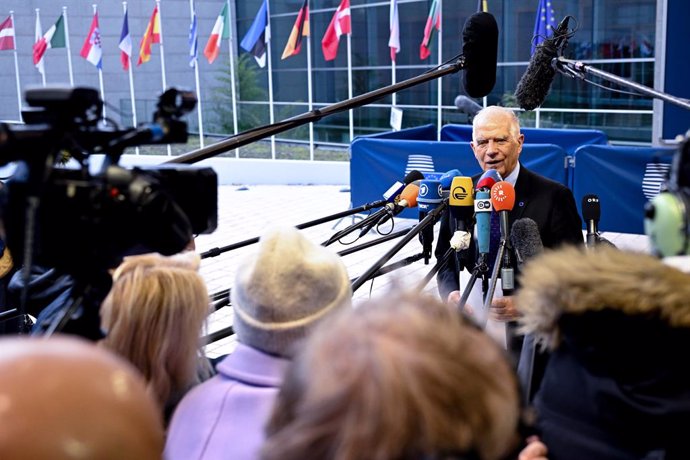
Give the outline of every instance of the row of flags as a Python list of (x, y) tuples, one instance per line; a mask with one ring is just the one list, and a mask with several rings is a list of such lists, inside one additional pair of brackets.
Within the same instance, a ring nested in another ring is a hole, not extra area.
[[(324, 34), (321, 43), (325, 60), (330, 61), (336, 58), (341, 35), (351, 33), (350, 0), (342, 0)], [(264, 0), (261, 5), (250, 28), (241, 41), (241, 48), (254, 55), (259, 65), (264, 68), (266, 44), (268, 38), (268, 0)], [(33, 62), (37, 67), (41, 67), (43, 57), (49, 48), (65, 48), (66, 42), (64, 12), (51, 27), (43, 34), (40, 22), (40, 17), (36, 16), (36, 25), (35, 42), (33, 46)], [(283, 59), (300, 54), (302, 39), (310, 35), (309, 14), (309, 0), (304, 0), (291, 31), (281, 57)], [(209, 63), (213, 63), (217, 59), (222, 41), (228, 38), (230, 27), (227, 3), (225, 4), (214, 25), (203, 52)], [(102, 45), (97, 12), (95, 12), (90, 29), (80, 52), (81, 56), (100, 69), (102, 65)], [(140, 43), (137, 66), (147, 62), (151, 59), (151, 46), (160, 42), (160, 21), (158, 7), (155, 6)], [(441, 27), (439, 0), (433, 0), (426, 23), (420, 49), (420, 59), (427, 59), (430, 55), (429, 47), (435, 31), (439, 31)], [(390, 15), (390, 34), (389, 43), (391, 59), (395, 61), (396, 54), (400, 51), (398, 8), (398, 0), (391, 0)], [(127, 11), (125, 9), (119, 45), (123, 69), (128, 70), (132, 53), (132, 39), (129, 31)], [(8, 17), (0, 25), (0, 50), (10, 50), (15, 48), (12, 18)], [(194, 13), (190, 27), (189, 45), (190, 67), (196, 62), (198, 49), (198, 34), (196, 17)]]

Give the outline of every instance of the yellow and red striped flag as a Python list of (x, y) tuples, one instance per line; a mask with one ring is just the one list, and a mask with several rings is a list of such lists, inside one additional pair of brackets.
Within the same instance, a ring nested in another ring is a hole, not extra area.
[(149, 61), (151, 57), (151, 45), (155, 43), (160, 43), (160, 26), (157, 5), (154, 9), (151, 17), (141, 41), (139, 55), (139, 59), (137, 63), (138, 66), (145, 62)]

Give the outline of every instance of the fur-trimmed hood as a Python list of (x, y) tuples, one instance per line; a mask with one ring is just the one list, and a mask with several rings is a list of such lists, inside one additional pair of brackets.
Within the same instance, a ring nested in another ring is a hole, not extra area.
[(628, 315), (654, 316), (674, 328), (690, 328), (690, 275), (665, 265), (658, 259), (646, 254), (627, 252), (605, 247), (589, 250), (570, 247), (549, 252), (531, 261), (525, 269), (521, 278), (521, 287), (516, 300), (518, 308), (523, 314), (520, 321), (524, 332), (535, 334), (538, 341), (553, 348), (560, 342), (559, 320), (563, 314), (577, 315), (587, 312), (606, 310), (620, 311)]

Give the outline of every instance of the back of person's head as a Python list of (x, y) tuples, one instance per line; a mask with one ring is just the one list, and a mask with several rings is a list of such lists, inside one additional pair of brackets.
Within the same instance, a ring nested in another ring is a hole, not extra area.
[(122, 359), (88, 342), (64, 336), (47, 339), (21, 338), (0, 338), (0, 457), (4, 460), (24, 459), (41, 460), (58, 460), (161, 459), (164, 435), (162, 422), (158, 405), (148, 393), (140, 376), (133, 367)]
[(346, 269), (341, 259), (330, 250), (312, 243), (293, 227), (271, 229), (261, 238), (257, 253), (249, 257), (239, 266), (231, 293), (234, 315), (233, 326), (239, 341), (249, 346), (270, 354), (289, 357), (293, 353), (296, 343), (303, 339), (318, 322), (333, 312), (351, 305), (352, 290)]
[(104, 346), (126, 358), (139, 369), (148, 383), (150, 389), (164, 406), (195, 382), (202, 327), (209, 312), (208, 295), (205, 283), (198, 273), (199, 257), (192, 253), (185, 253), (170, 257), (155, 254), (127, 257), (114, 273), (112, 289), (101, 306), (101, 325), (106, 335), (102, 342)]
[(496, 459), (515, 447), (519, 410), (517, 381), (502, 351), (490, 338), (463, 319), (456, 311), (435, 299), (409, 294), (397, 294), (381, 300), (370, 301), (353, 310), (345, 311), (320, 325), (305, 342), (288, 371), (267, 429), (268, 439), (262, 452), (264, 460), (282, 459), (325, 458), (338, 460), (377, 459), (469, 458)]

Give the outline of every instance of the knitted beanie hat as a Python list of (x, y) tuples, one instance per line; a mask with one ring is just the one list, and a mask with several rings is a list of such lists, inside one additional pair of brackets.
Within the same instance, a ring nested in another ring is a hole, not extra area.
[(293, 227), (270, 230), (260, 239), (258, 253), (244, 261), (239, 267), (231, 293), (234, 314), (233, 327), (240, 342), (270, 354), (290, 357), (295, 343), (304, 337), (315, 324), (330, 313), (344, 307), (350, 307), (352, 292), (349, 278), (345, 267), (339, 256), (327, 249), (309, 241)]

